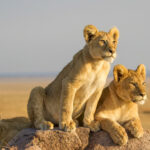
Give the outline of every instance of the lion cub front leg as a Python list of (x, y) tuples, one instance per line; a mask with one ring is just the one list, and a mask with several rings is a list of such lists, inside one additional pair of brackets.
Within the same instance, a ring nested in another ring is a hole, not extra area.
[(75, 94), (77, 89), (78, 83), (76, 83), (76, 84), (67, 79), (65, 79), (62, 81), (62, 85), (61, 100), (60, 113), (59, 124), (59, 128), (69, 132), (74, 131), (76, 128), (76, 124), (73, 120), (72, 117), (73, 109), (73, 105)]
[(127, 133), (126, 132), (124, 128), (116, 122), (109, 119), (102, 119), (100, 122), (101, 128), (107, 132), (108, 132), (114, 142), (115, 143), (121, 145), (125, 145), (127, 143), (128, 139)]
[(139, 138), (143, 136), (143, 130), (140, 119), (139, 118), (135, 118), (131, 120), (126, 123), (125, 124), (124, 126), (134, 137)]
[(86, 109), (85, 109), (83, 122), (85, 127), (89, 127), (91, 131), (95, 132), (99, 130), (100, 130), (100, 125), (99, 121), (94, 120), (94, 115), (96, 110), (97, 104), (99, 100), (99, 98), (101, 94), (102, 93), (98, 91), (94, 93), (88, 100), (86, 105)]

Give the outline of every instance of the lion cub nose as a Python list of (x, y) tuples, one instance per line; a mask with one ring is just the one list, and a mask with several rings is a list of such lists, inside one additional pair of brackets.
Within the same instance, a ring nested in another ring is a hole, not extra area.
[(111, 50), (110, 48), (109, 51), (112, 55), (113, 51), (112, 48)]
[(143, 97), (147, 94), (144, 93), (140, 93), (139, 95)]

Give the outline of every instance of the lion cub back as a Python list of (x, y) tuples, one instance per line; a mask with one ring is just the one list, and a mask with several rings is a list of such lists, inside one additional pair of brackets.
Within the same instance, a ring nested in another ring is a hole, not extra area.
[(27, 128), (31, 127), (30, 122), (27, 118), (23, 117), (15, 117), (17, 118), (5, 119), (0, 120), (0, 147), (3, 146), (7, 145), (8, 142), (16, 135), (17, 135), (18, 132), (25, 128)]

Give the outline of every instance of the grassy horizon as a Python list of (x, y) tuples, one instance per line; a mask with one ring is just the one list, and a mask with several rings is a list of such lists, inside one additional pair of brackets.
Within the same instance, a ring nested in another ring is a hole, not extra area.
[[(41, 86), (45, 87), (55, 78), (45, 77), (41, 77), (31, 78), (25, 77), (27, 78), (0, 78), (0, 118), (4, 119), (5, 118), (9, 118), (21, 116), (27, 117), (27, 104), (29, 96), (31, 89), (35, 87), (36, 86)], [(147, 102), (143, 105), (139, 106), (139, 111), (141, 120), (144, 128), (146, 129), (150, 129), (150, 120), (149, 122), (150, 114), (150, 94), (148, 91), (150, 91), (150, 76), (148, 79), (147, 77), (147, 93), (148, 97)], [(108, 78), (107, 83), (111, 81), (112, 79), (113, 78)]]

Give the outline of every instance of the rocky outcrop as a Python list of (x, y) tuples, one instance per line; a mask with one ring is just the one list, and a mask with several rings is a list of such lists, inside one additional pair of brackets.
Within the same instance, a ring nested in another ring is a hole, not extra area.
[(86, 150), (150, 150), (150, 130), (146, 130), (145, 132), (144, 130), (144, 136), (141, 138), (140, 139), (134, 138), (129, 134), (128, 133), (129, 137), (129, 140), (127, 144), (123, 146), (119, 146), (113, 143), (113, 142), (109, 136), (107, 132), (101, 131), (96, 133), (92, 133), (90, 136), (89, 141), (90, 141), (88, 147), (87, 146)]
[(103, 131), (101, 131), (94, 133), (90, 133), (89, 129), (87, 128), (80, 127), (78, 128), (77, 128), (76, 132), (70, 132), (72, 133), (62, 131), (57, 129), (44, 131), (32, 129), (25, 129), (23, 130), (15, 137), (9, 142), (9, 149), (14, 150), (65, 150), (83, 150), (81, 149), (90, 150), (150, 150), (150, 130), (146, 130), (143, 137), (139, 139), (133, 138), (129, 135), (129, 140), (127, 144), (128, 145), (122, 146), (115, 145), (107, 133)]
[(81, 128), (83, 127), (76, 129), (76, 132), (70, 132), (72, 133), (66, 132), (64, 132), (60, 130), (54, 129), (56, 130), (48, 130), (44, 131), (31, 129), (25, 129), (21, 131), (18, 135), (9, 142), (9, 146), (11, 147), (11, 150), (52, 150), (72, 150), (85, 149), (85, 148), (88, 144), (89, 135), (90, 131), (88, 128)]

